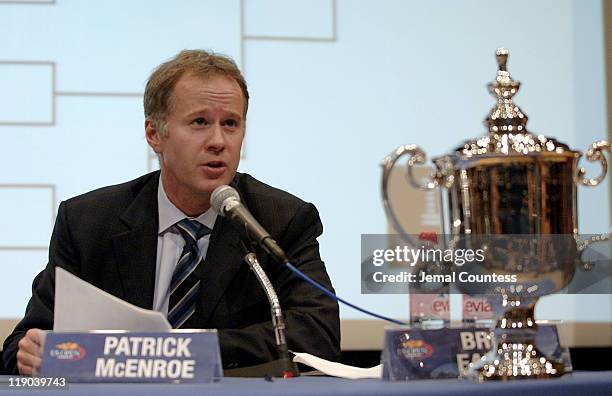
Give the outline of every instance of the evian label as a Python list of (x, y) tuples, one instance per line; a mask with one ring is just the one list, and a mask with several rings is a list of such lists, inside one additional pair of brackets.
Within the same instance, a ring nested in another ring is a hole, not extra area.
[(494, 319), (495, 317), (494, 313), (491, 306), (485, 297), (477, 297), (465, 295), (463, 297), (463, 303), (462, 316), (463, 320), (472, 321)]
[(446, 321), (450, 321), (450, 299), (448, 294), (411, 294), (409, 298), (410, 302), (410, 314), (411, 322), (419, 322), (425, 320), (429, 320), (433, 319)]

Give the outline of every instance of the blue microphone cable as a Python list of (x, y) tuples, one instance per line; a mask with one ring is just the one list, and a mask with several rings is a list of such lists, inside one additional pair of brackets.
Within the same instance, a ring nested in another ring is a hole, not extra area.
[(294, 266), (290, 262), (286, 261), (285, 264), (290, 270), (302, 279), (314, 287), (318, 289), (333, 300), (340, 302), (356, 310), (368, 315), (399, 325), (406, 325), (407, 323), (394, 319), (372, 312), (357, 306), (345, 300), (328, 290), (323, 286), (309, 277)]

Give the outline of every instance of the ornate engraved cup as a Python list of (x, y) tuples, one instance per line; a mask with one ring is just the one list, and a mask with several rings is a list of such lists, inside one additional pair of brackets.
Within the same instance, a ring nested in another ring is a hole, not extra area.
[(471, 270), (483, 273), (512, 274), (517, 276), (516, 284), (491, 286), (492, 290), (474, 290), (458, 285), (462, 291), (469, 294), (495, 293), (496, 299), (491, 302), (498, 316), (496, 328), (497, 345), (475, 370), (478, 379), (536, 378), (562, 375), (565, 371), (561, 365), (548, 359), (537, 350), (534, 340), (537, 325), (534, 319), (534, 306), (540, 296), (558, 291), (567, 285), (572, 278), (580, 252), (591, 243), (609, 239), (609, 234), (603, 234), (586, 241), (579, 240), (577, 226), (577, 184), (593, 187), (601, 183), (607, 173), (607, 163), (604, 152), (610, 152), (612, 146), (606, 141), (594, 142), (586, 153), (586, 160), (601, 163), (602, 173), (595, 178), (586, 178), (584, 169), (577, 166), (583, 154), (552, 138), (530, 133), (527, 129), (527, 115), (512, 101), (520, 86), (520, 82), (512, 79), (506, 67), (509, 52), (501, 47), (496, 52), (498, 67), (496, 80), (487, 86), (497, 101), (485, 121), (488, 131), (487, 135), (467, 141), (449, 154), (432, 159), (435, 166), (432, 176), (426, 180), (415, 180), (413, 168), (426, 162), (425, 152), (414, 144), (402, 145), (383, 160), (382, 195), (386, 212), (396, 229), (409, 245), (417, 246), (398, 221), (389, 201), (387, 187), (391, 170), (400, 158), (407, 157), (406, 180), (412, 187), (421, 190), (439, 189), (443, 227), (452, 237), (443, 244), (451, 247), (467, 243), (483, 247), (487, 253), (486, 265)]

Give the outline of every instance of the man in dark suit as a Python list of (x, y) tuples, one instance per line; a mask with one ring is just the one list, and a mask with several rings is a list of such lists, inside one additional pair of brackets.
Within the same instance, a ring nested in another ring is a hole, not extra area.
[[(168, 315), (170, 322), (180, 328), (218, 328), (224, 368), (253, 365), (277, 358), (268, 302), (256, 279), (243, 260), (244, 253), (239, 246), (247, 237), (225, 218), (217, 216), (210, 207), (210, 194), (219, 185), (231, 184), (237, 189), (243, 202), (301, 270), (328, 288), (332, 287), (319, 253), (317, 238), (323, 231), (316, 207), (287, 193), (263, 184), (247, 174), (237, 173), (245, 127), (249, 96), (243, 76), (229, 58), (201, 51), (183, 51), (173, 59), (159, 66), (148, 81), (144, 97), (146, 138), (149, 145), (159, 155), (160, 170), (120, 185), (107, 187), (67, 200), (60, 205), (49, 249), (49, 264), (34, 280), (33, 291), (25, 316), (4, 344), (3, 360), (10, 373), (30, 374), (40, 365), (42, 329), (53, 329), (55, 267), (60, 266), (98, 287), (140, 307), (158, 310)], [(289, 348), (331, 359), (339, 358), (339, 321), (337, 304), (261, 252), (258, 257), (277, 291), (285, 314)]]

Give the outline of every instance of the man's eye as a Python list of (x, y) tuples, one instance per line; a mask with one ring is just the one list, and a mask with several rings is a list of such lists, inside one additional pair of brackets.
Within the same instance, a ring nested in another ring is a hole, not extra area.
[(231, 119), (224, 121), (225, 126), (232, 127), (232, 128), (237, 126), (237, 124), (236, 120)]
[(194, 124), (199, 125), (206, 125), (207, 123), (206, 119), (201, 117), (197, 117), (193, 122)]

